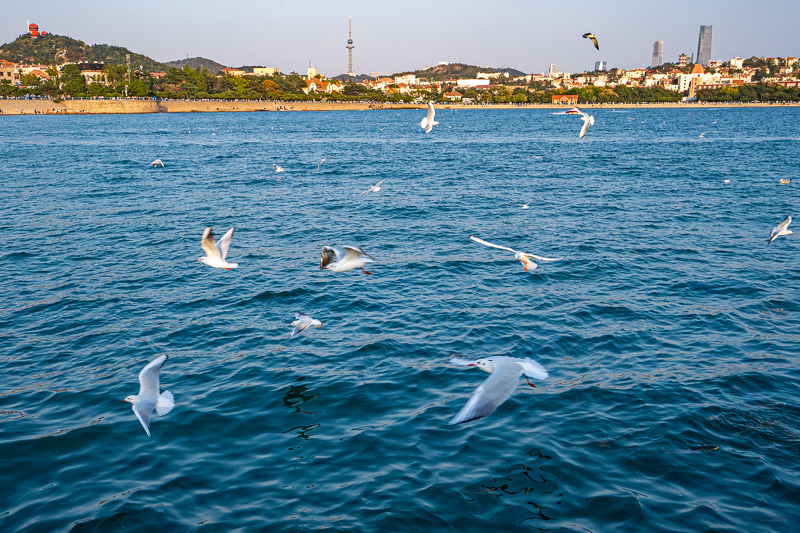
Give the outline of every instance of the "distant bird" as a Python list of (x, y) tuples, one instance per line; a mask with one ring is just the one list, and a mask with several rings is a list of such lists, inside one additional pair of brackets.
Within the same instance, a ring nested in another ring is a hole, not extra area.
[(159, 372), (168, 359), (168, 355), (161, 355), (153, 360), (142, 369), (139, 374), (140, 389), (139, 394), (126, 397), (123, 401), (131, 403), (132, 409), (148, 436), (151, 437), (150, 424), (150, 417), (154, 409), (161, 416), (165, 415), (171, 411), (175, 405), (173, 395), (169, 390), (159, 393)]
[(587, 38), (591, 40), (597, 50), (599, 50), (599, 45), (596, 36), (592, 33), (585, 33), (584, 35), (583, 33), (583, 38)]
[(788, 235), (794, 233), (792, 231), (787, 229), (789, 224), (793, 221), (791, 215), (787, 215), (787, 217), (771, 230), (768, 245), (779, 236), (783, 236)]
[(531, 157), (536, 159), (539, 160), (537, 159), (542, 159), (543, 156), (532, 155)]
[(324, 323), (298, 311), (295, 314), (296, 320), (290, 324), (295, 327), (291, 335), (293, 337), (298, 334), (302, 332), (312, 325), (317, 327), (321, 329)]
[(497, 356), (473, 360), (454, 354), (450, 358), (450, 363), (459, 366), (477, 367), (491, 375), (478, 387), (465, 405), (448, 424), (453, 425), (484, 417), (492, 413), (513, 394), (517, 387), (520, 375), (525, 375), (528, 384), (532, 387), (536, 387), (529, 378), (544, 380), (548, 377), (548, 372), (540, 363), (528, 358), (517, 358), (505, 356)]
[(206, 256), (198, 258), (197, 261), (214, 268), (223, 268), (227, 270), (234, 268), (238, 268), (238, 263), (227, 263), (226, 258), (233, 235), (235, 227), (230, 228), (219, 241), (215, 243), (211, 227), (206, 227), (203, 233), (201, 244)]
[(380, 181), (363, 192), (359, 195), (362, 196), (370, 192), (377, 192), (381, 190), (381, 184), (385, 182), (387, 180), (385, 179)]
[(537, 265), (531, 258), (541, 261), (549, 262), (562, 260), (564, 257), (554, 258), (549, 258), (538, 256), (533, 254), (529, 254), (517, 251), (510, 248), (490, 243), (479, 238), (471, 235), (470, 239), (474, 241), (487, 246), (504, 250), (514, 253), (514, 259), (521, 262), (525, 271), (537, 269)]
[(337, 247), (323, 246), (321, 256), (320, 269), (330, 270), (334, 272), (346, 272), (358, 268), (362, 270), (365, 274), (372, 275), (362, 267), (368, 264), (376, 261), (366, 253), (363, 248), (355, 246), (349, 246)]
[(332, 156), (326, 156), (325, 158), (324, 156), (318, 164), (318, 168), (317, 170), (319, 173), (321, 166), (321, 164), (328, 159), (332, 159), (334, 157)]
[(582, 139), (586, 134), (590, 125), (594, 125), (595, 121), (593, 116), (582, 110), (577, 107), (572, 108), (572, 110), (577, 112), (581, 117), (582, 122), (583, 120), (583, 125), (580, 131), (579, 138)]
[(792, 179), (786, 179), (780, 178), (782, 179), (779, 179), (780, 184), (784, 185), (789, 184), (791, 183)]
[(724, 182), (726, 184), (730, 183), (730, 179), (725, 179)]
[(699, 138), (703, 138), (705, 134), (705, 132), (704, 132), (700, 134), (699, 133)]
[(164, 167), (163, 161), (159, 159), (155, 159), (150, 165), (154, 168), (155, 168), (159, 165), (162, 167)]
[(383, 127), (378, 130), (380, 131), (384, 131), (385, 127)]
[(435, 112), (433, 102), (429, 101), (428, 104), (428, 109), (427, 116), (420, 121), (420, 126), (424, 129), (424, 133), (429, 133), (435, 125), (439, 125), (439, 123), (434, 120)]
[(284, 168), (276, 164), (273, 164), (273, 165), (275, 168), (275, 172), (284, 172)]
[(510, 203), (507, 205), (515, 205), (520, 207), (523, 209), (529, 209), (529, 207), (532, 202), (527, 202), (529, 203)]

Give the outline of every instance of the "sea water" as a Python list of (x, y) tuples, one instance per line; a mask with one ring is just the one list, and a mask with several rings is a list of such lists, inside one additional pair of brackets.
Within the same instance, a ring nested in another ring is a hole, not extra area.
[[(596, 531), (795, 531), (800, 519), (800, 399), (797, 238), (791, 235), (767, 245), (770, 229), (796, 210), (800, 179), (781, 187), (779, 180), (800, 175), (800, 109), (686, 109), (593, 110), (596, 122), (579, 141), (580, 119), (543, 110), (438, 110), (439, 126), (426, 135), (419, 126), (425, 110), (310, 113), (240, 113), (6, 117), (0, 122), (2, 263), (0, 321), (0, 528), (4, 531)], [(451, 352), (475, 358), (497, 355), (534, 358), (551, 374), (534, 389), (524, 384), (489, 417), (454, 426), (447, 424), (488, 376), (479, 370), (447, 364)], [(173, 391), (177, 405), (169, 415), (153, 418), (149, 439), (123, 397), (137, 393), (139, 370), (159, 354), (170, 355), (161, 373), (161, 389)], [(319, 270), (320, 250), (324, 245), (359, 245), (376, 259), (370, 275)], [(240, 267), (229, 272), (196, 263), (205, 226), (219, 235), (236, 226), (228, 257)], [(565, 259), (525, 272), (511, 253), (473, 243), (471, 235), (525, 252)], [(290, 339), (294, 311), (302, 311), (325, 323)], [(359, 194), (384, 178), (380, 193)], [(165, 168), (148, 166), (159, 157)]]

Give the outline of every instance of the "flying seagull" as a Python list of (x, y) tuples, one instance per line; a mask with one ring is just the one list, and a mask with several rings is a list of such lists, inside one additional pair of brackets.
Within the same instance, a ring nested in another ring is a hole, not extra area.
[(275, 168), (275, 172), (282, 172), (284, 171), (283, 167), (280, 166), (276, 164), (273, 164), (273, 165)]
[(363, 268), (367, 264), (375, 262), (361, 247), (353, 246), (333, 247), (327, 246), (323, 246), (321, 256), (320, 269), (330, 270), (334, 272), (346, 272), (354, 269), (359, 268), (366, 274), (372, 274)]
[(789, 225), (792, 221), (791, 215), (787, 215), (787, 217), (771, 230), (768, 245), (776, 239), (777, 237), (792, 234), (794, 233), (792, 231), (787, 229)]
[(599, 45), (596, 36), (592, 33), (585, 33), (584, 35), (583, 33), (583, 38), (587, 38), (591, 40), (597, 50), (599, 50)]
[(532, 202), (529, 202), (525, 203), (510, 203), (507, 205), (515, 205), (520, 207), (525, 210), (529, 209)]
[(164, 165), (161, 159), (157, 159), (150, 163), (154, 169), (155, 168), (159, 165), (162, 167), (164, 167)]
[(321, 165), (322, 163), (328, 159), (330, 159), (334, 157), (332, 156), (326, 156), (325, 158), (324, 156), (318, 164), (318, 172), (320, 171)]
[(790, 184), (792, 180), (792, 178), (786, 179), (780, 178), (779, 181), (782, 185)]
[(420, 126), (424, 129), (424, 133), (429, 133), (435, 125), (439, 125), (439, 123), (434, 120), (435, 112), (433, 102), (429, 101), (428, 104), (428, 109), (427, 116), (420, 121)]
[(381, 190), (381, 184), (385, 182), (387, 180), (385, 179), (380, 181), (363, 192), (359, 195), (362, 196), (370, 192), (377, 192)]
[(201, 245), (207, 255), (196, 260), (213, 268), (223, 268), (227, 270), (234, 268), (238, 268), (238, 263), (227, 263), (226, 258), (235, 228), (234, 226), (226, 232), (220, 240), (215, 243), (211, 227), (206, 227), (203, 233)]
[(139, 420), (147, 435), (151, 437), (150, 424), (150, 417), (154, 409), (161, 416), (165, 415), (171, 411), (175, 405), (173, 395), (169, 390), (159, 394), (159, 372), (168, 359), (168, 355), (161, 355), (149, 363), (141, 370), (139, 375), (140, 389), (139, 394), (126, 397), (123, 401), (131, 403), (133, 412)]
[(573, 107), (572, 110), (578, 113), (583, 121), (583, 125), (580, 131), (579, 138), (582, 139), (586, 134), (590, 125), (594, 125), (595, 121), (593, 116), (584, 111), (577, 107)]
[(492, 413), (505, 401), (510, 397), (517, 388), (519, 377), (524, 374), (530, 387), (536, 387), (529, 379), (545, 379), (549, 376), (547, 370), (537, 362), (528, 358), (519, 358), (500, 356), (472, 360), (453, 353), (450, 357), (450, 363), (459, 366), (477, 367), (491, 375), (478, 387), (465, 405), (448, 424), (453, 425), (484, 417)]
[(295, 314), (295, 321), (290, 324), (295, 327), (291, 335), (293, 337), (298, 334), (302, 332), (312, 325), (317, 327), (321, 329), (324, 323), (298, 311)]
[(490, 243), (479, 238), (471, 235), (470, 239), (474, 241), (487, 246), (504, 250), (514, 253), (514, 258), (521, 262), (525, 271), (537, 269), (537, 265), (531, 258), (535, 259), (539, 261), (544, 261), (548, 262), (561, 260), (564, 257), (554, 258), (550, 258), (538, 256), (533, 254), (529, 254), (517, 251), (510, 248)]

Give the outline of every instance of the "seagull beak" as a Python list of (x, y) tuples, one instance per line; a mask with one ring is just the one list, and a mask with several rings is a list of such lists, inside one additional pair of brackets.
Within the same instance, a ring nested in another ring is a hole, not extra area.
[(322, 326), (315, 326), (319, 329), (322, 329)]
[(470, 363), (472, 364), (468, 364), (467, 366), (472, 366), (470, 367), (478, 366), (474, 363)]

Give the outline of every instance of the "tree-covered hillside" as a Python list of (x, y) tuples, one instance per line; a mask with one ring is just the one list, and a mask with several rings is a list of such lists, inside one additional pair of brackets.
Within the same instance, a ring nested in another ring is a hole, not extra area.
[(452, 63), (445, 65), (440, 65), (423, 70), (410, 71), (394, 74), (397, 76), (412, 74), (419, 78), (431, 79), (435, 81), (440, 81), (448, 79), (469, 78), (476, 78), (478, 72), (508, 72), (511, 77), (516, 77), (525, 75), (525, 73), (512, 68), (501, 68), (481, 67), (457, 63)]
[(131, 54), (131, 68), (136, 69), (143, 69), (147, 71), (164, 71), (168, 68), (146, 56), (134, 53), (126, 48), (104, 44), (88, 45), (82, 41), (59, 35), (48, 34), (35, 39), (26, 33), (15, 40), (0, 47), (0, 58), (17, 63), (28, 63), (53, 65), (65, 62), (102, 62), (106, 64), (121, 65), (126, 64), (126, 55)]
[(212, 60), (201, 57), (197, 57), (193, 58), (190, 58), (163, 63), (168, 67), (174, 67), (180, 69), (187, 66), (195, 70), (199, 70), (208, 69), (212, 74), (217, 74), (226, 68), (226, 66)]

